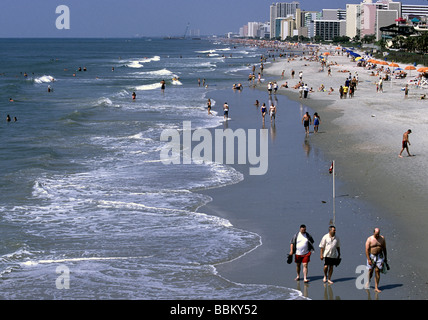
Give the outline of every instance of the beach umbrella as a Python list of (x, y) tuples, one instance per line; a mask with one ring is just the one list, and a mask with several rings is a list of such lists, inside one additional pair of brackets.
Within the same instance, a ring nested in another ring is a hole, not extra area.
[(419, 72), (428, 72), (428, 67), (422, 67), (417, 70)]
[(405, 70), (409, 70), (410, 72), (410, 77), (411, 75), (411, 70), (416, 70), (416, 67), (412, 66), (407, 66), (406, 65)]
[(330, 55), (330, 53), (328, 52), (326, 52), (322, 55)]
[(388, 65), (390, 66), (396, 68), (394, 67), (399, 67), (399, 65), (395, 63), (392, 63)]
[(384, 61), (379, 61), (378, 64), (384, 65), (388, 65), (388, 62)]

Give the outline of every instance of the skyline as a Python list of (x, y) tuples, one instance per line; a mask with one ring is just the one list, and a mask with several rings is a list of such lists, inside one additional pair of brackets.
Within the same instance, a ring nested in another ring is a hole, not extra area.
[[(161, 2), (152, 0), (92, 0), (88, 1), (74, 0), (2, 0), (0, 15), (0, 38), (51, 37), (65, 38), (76, 37), (90, 37), (183, 36), (188, 22), (190, 30), (199, 30), (201, 35), (222, 35), (228, 32), (238, 32), (241, 26), (251, 21), (264, 22), (269, 21), (269, 6), (275, 2), (293, 2), (291, 1), (254, 0), (237, 0), (233, 1), (219, 0), (215, 1), (201, 0), (165, 0)], [(311, 0), (298, 1), (303, 10), (320, 11), (324, 9), (345, 9), (347, 4), (363, 2), (352, 0), (347, 1), (339, 0), (326, 0), (322, 2)], [(55, 23), (60, 14), (56, 14), (55, 9), (61, 5), (69, 6), (70, 12), (70, 29), (57, 30)], [(402, 4), (428, 5), (428, 0), (402, 0)]]

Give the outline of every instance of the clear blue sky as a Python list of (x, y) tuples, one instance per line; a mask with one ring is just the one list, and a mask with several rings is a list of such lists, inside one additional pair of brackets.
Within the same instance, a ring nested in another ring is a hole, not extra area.
[[(0, 37), (132, 37), (136, 35), (147, 36), (171, 36), (184, 34), (188, 22), (191, 29), (199, 29), (202, 34), (223, 34), (230, 31), (238, 32), (240, 27), (249, 21), (259, 21), (263, 22), (269, 20), (269, 6), (274, 2), (293, 2), (290, 0), (286, 1), (270, 0), (1, 0), (0, 7)], [(301, 8), (305, 10), (313, 10), (345, 8), (346, 3), (360, 3), (360, 0), (300, 0)], [(67, 5), (70, 9), (70, 30), (58, 30), (54, 24), (58, 16), (54, 10), (60, 5)], [(428, 0), (401, 0), (405, 4), (421, 4), (428, 5)]]

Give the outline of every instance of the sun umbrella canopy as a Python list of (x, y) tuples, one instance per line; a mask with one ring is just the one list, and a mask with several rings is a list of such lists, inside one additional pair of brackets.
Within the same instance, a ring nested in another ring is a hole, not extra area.
[(428, 67), (422, 67), (417, 70), (419, 72), (428, 72)]
[(399, 65), (395, 63), (391, 63), (390, 65), (389, 63), (389, 66), (394, 67), (399, 67)]
[(330, 52), (326, 52), (322, 55), (330, 55)]
[(417, 69), (413, 66), (407, 66), (406, 65), (405, 70), (415, 70)]

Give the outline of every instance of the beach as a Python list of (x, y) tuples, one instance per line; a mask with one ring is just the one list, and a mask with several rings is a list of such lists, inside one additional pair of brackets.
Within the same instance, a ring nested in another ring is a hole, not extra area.
[[(269, 156), (269, 172), (264, 176), (249, 176), (246, 169), (236, 165), (237, 170), (244, 173), (244, 180), (234, 185), (206, 191), (214, 200), (200, 209), (204, 212), (215, 214), (228, 219), (236, 227), (255, 232), (261, 236), (262, 245), (244, 256), (231, 262), (217, 265), (218, 272), (226, 278), (239, 283), (266, 283), (294, 288), (310, 299), (346, 299), (415, 300), (427, 298), (428, 255), (422, 246), (427, 221), (425, 217), (428, 163), (424, 159), (424, 150), (428, 141), (422, 133), (427, 130), (423, 114), (426, 101), (419, 98), (428, 90), (411, 86), (406, 98), (403, 89), (408, 80), (418, 74), (414, 69), (406, 78), (383, 82), (383, 92), (376, 92), (376, 82), (380, 79), (345, 55), (339, 54), (333, 47), (323, 47), (321, 52), (330, 51), (327, 61), (331, 66), (330, 77), (325, 67), (322, 72), (320, 61), (311, 61), (309, 55), (292, 59), (282, 58), (266, 66), (264, 72), (265, 81), (254, 89), (246, 87), (242, 92), (218, 92), (216, 99), (227, 100), (231, 108), (230, 128), (263, 128), (260, 112), (254, 105), (255, 98), (268, 105), (267, 81), (288, 82), (288, 88), (280, 88), (274, 98), (279, 110), (275, 125), (271, 126), (269, 118), (264, 121), (270, 135)], [(357, 266), (365, 264), (364, 243), (377, 226), (386, 239), (390, 272), (381, 275), (380, 285), (381, 293), (374, 293), (374, 278), (369, 290), (356, 289), (356, 282), (361, 274), (356, 272)], [(333, 219), (332, 177), (327, 171), (334, 159), (336, 176), (335, 223), (342, 246), (342, 263), (333, 272), (333, 286), (324, 284), (318, 245)], [(291, 237), (302, 223), (307, 225), (307, 231), (314, 237), (316, 250), (312, 255), (309, 267), (309, 285), (295, 280), (295, 265), (285, 263)], [(321, 121), (319, 133), (314, 134), (312, 125), (310, 134), (306, 138), (300, 117), (307, 111), (320, 114)], [(359, 81), (353, 98), (340, 99), (338, 90), (350, 72), (353, 77), (357, 71)], [(399, 158), (402, 135), (407, 129), (412, 129), (410, 152), (416, 156)], [(298, 72), (303, 71), (303, 81), (315, 92), (310, 92), (307, 99), (300, 99), (298, 91), (292, 87), (299, 81)], [(317, 91), (322, 83), (328, 91)], [(296, 74), (293, 80), (290, 73), (294, 68)], [(328, 94), (330, 86), (335, 90)]]

